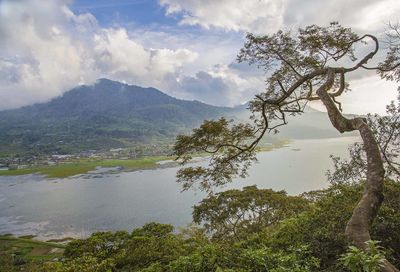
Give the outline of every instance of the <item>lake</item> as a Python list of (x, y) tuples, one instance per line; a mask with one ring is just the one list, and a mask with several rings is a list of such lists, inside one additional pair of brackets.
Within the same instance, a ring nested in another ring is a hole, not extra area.
[[(152, 221), (171, 224), (178, 227), (187, 225), (191, 220), (192, 207), (206, 195), (202, 192), (194, 190), (183, 192), (175, 180), (176, 167), (101, 175), (86, 175), (62, 179), (46, 179), (37, 175), (15, 176), (0, 176), (0, 234), (11, 233), (18, 235), (33, 234), (43, 240), (68, 236), (75, 237), (87, 237), (91, 232), (106, 230), (130, 230)], [(325, 175), (326, 170), (333, 166), (329, 154), (347, 157), (347, 146), (360, 139), (356, 137), (311, 140), (297, 140), (284, 147), (268, 152), (258, 153), (259, 162), (251, 168), (249, 177), (245, 179), (237, 179), (226, 188), (238, 188), (255, 184), (260, 188), (271, 188), (275, 190), (285, 190), (290, 194), (298, 194), (306, 191), (324, 188), (328, 186)]]

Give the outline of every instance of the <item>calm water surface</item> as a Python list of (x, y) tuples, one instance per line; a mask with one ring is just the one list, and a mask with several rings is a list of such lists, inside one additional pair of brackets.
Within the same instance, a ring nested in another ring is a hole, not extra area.
[[(178, 227), (190, 223), (192, 207), (205, 196), (202, 192), (196, 191), (180, 192), (181, 188), (175, 181), (176, 167), (160, 169), (91, 176), (82, 176), (63, 179), (56, 179), (48, 180), (36, 175), (30, 175), (14, 177), (0, 177), (0, 234), (11, 233), (16, 235), (29, 234), (35, 234), (41, 239), (70, 236), (77, 237), (85, 237), (94, 231), (109, 230), (131, 230), (147, 222), (154, 221), (173, 224)], [(329, 154), (347, 157), (347, 146), (359, 139), (352, 137), (315, 140), (301, 140), (295, 141), (285, 147), (269, 152), (258, 153), (259, 162), (252, 167), (249, 178), (235, 180), (228, 188), (238, 188), (255, 184), (260, 188), (271, 188), (275, 190), (285, 190), (292, 195), (328, 186), (325, 175), (326, 170), (332, 167)]]

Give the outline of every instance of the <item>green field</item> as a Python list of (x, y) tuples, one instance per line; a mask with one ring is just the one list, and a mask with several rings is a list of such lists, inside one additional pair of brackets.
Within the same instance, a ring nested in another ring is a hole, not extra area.
[(96, 169), (96, 167), (123, 167), (127, 171), (142, 169), (146, 169), (153, 168), (157, 167), (157, 162), (165, 160), (171, 160), (173, 157), (163, 156), (156, 156), (154, 157), (148, 157), (140, 159), (130, 160), (113, 159), (95, 160), (86, 159), (74, 161), (65, 162), (58, 165), (27, 168), (26, 169), (8, 170), (0, 171), (0, 176), (10, 176), (32, 174), (40, 174), (45, 176), (48, 178), (64, 178), (80, 174), (84, 174), (88, 172)]
[[(44, 242), (35, 240), (30, 236), (15, 237), (10, 235), (0, 235), (0, 267), (0, 271), (13, 271), (13, 265), (18, 265), (22, 269), (26, 264), (31, 265), (35, 263), (39, 263), (57, 258), (62, 258), (65, 246), (61, 244), (57, 243)], [(2, 268), (6, 270), (1, 270)]]
[[(135, 170), (157, 168), (157, 162), (168, 160), (172, 160), (176, 157), (168, 156), (153, 156), (149, 157), (145, 157), (140, 159), (130, 159), (126, 160), (120, 159), (87, 159), (73, 160), (61, 163), (57, 165), (49, 166), (31, 167), (23, 169), (11, 170), (6, 170), (0, 171), (0, 176), (13, 176), (31, 174), (39, 174), (49, 178), (65, 178), (80, 174), (84, 174), (96, 169), (96, 167), (122, 167), (124, 171), (131, 171)], [(283, 140), (273, 144), (264, 145), (264, 144), (257, 148), (257, 152), (266, 152), (283, 147), (291, 142), (288, 140)], [(197, 153), (194, 157), (202, 157), (207, 156), (210, 154)]]

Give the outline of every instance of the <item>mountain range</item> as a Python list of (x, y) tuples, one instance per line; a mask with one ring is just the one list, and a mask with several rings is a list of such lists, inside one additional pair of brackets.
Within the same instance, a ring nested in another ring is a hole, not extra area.
[[(145, 88), (100, 78), (95, 84), (89, 86), (85, 85), (79, 86), (48, 102), (0, 112), (0, 156), (23, 154), (55, 153), (62, 154), (92, 149), (103, 150), (112, 148), (132, 146), (136, 144), (151, 144), (168, 141), (172, 142), (177, 134), (189, 132), (193, 128), (197, 126), (205, 119), (215, 119), (223, 116), (229, 119), (242, 115), (247, 110), (242, 106), (233, 108), (212, 106), (198, 101), (190, 101), (174, 98), (154, 88)], [(291, 120), (290, 124), (282, 130), (281, 138), (313, 138), (336, 137), (340, 135), (331, 126), (326, 114), (321, 112), (311, 110), (301, 116)]]

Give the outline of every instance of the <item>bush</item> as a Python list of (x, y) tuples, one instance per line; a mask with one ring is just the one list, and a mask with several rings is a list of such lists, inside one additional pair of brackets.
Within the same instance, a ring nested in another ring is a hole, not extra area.
[(352, 272), (379, 272), (384, 262), (385, 258), (383, 248), (379, 246), (377, 241), (370, 241), (372, 240), (366, 242), (367, 246), (365, 250), (360, 249), (350, 245), (347, 251), (340, 259), (341, 264), (342, 263), (344, 267), (348, 269)]

